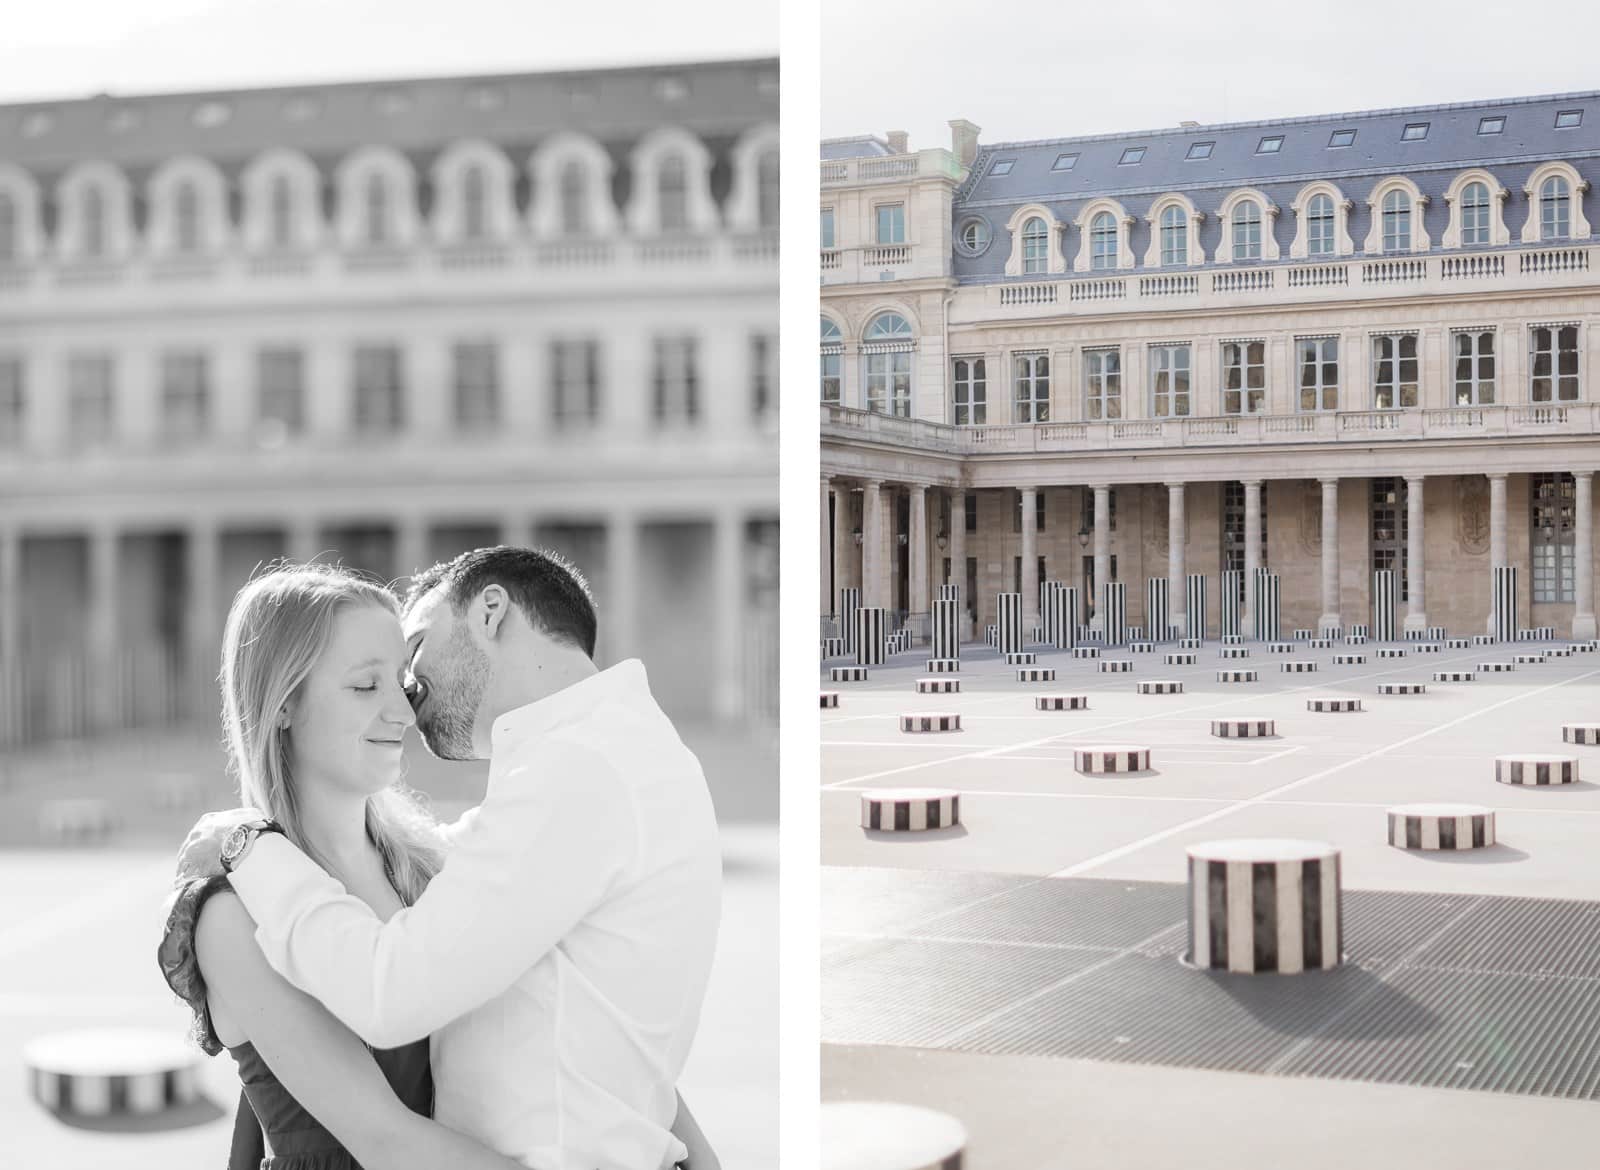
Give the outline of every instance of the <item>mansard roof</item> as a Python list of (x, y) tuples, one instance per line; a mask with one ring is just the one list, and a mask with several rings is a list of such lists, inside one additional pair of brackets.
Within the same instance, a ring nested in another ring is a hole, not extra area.
[(887, 156), (892, 153), (888, 145), (883, 139), (869, 135), (853, 137), (826, 139), (821, 142), (821, 161), (834, 161), (854, 158)]

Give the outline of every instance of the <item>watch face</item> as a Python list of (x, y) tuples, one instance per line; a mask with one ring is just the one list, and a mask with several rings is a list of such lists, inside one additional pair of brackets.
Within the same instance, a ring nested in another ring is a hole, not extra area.
[(230, 864), (237, 858), (243, 847), (247, 838), (248, 826), (240, 825), (231, 830), (224, 839), (221, 851), (221, 859), (224, 864)]

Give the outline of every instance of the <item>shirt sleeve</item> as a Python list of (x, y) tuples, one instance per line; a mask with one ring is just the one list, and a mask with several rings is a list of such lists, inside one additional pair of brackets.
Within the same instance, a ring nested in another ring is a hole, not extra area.
[(372, 1046), (387, 1049), (418, 1040), (503, 992), (603, 900), (636, 855), (636, 825), (628, 790), (608, 761), (589, 749), (557, 744), (532, 753), (495, 779), (494, 791), (453, 845), (446, 864), (416, 903), (382, 923), (369, 907), (278, 834), (263, 835), (231, 876), (231, 883), (257, 924), (256, 939), (272, 968), (321, 1003)]

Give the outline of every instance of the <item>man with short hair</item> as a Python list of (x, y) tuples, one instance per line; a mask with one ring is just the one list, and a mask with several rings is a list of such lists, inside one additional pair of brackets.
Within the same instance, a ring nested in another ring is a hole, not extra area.
[[(589, 589), (574, 567), (549, 552), (502, 547), (474, 550), (417, 577), (404, 608), (412, 705), (429, 751), (445, 759), (491, 759), (486, 799), (450, 828), (448, 863), (417, 902), (384, 922), (278, 833), (260, 833), (232, 861), (231, 884), (258, 925), (256, 938), (272, 967), (375, 1047), (394, 1047), (431, 1034), (437, 1120), (533, 1166), (555, 1170), (655, 1170), (687, 1156), (671, 1129), (677, 1106), (675, 1085), (687, 1058), (712, 967), (720, 909), (720, 853), (714, 814), (702, 770), (650, 694), (642, 664), (631, 659), (599, 672), (592, 659), (597, 625)], [(196, 829), (179, 867), (215, 868), (217, 842)]]

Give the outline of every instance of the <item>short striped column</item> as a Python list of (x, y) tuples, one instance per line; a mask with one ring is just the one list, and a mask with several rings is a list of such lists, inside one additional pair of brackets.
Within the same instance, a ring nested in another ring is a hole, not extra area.
[(1256, 602), (1252, 610), (1255, 636), (1258, 641), (1278, 640), (1280, 636), (1281, 583), (1279, 574), (1269, 572), (1264, 569), (1256, 569)]
[(1203, 639), (1199, 637), (1185, 637), (1179, 640), (1179, 648), (1187, 650), (1197, 650), (1203, 647)]
[(1467, 638), (1449, 638), (1446, 642), (1448, 649), (1463, 649), (1470, 648), (1471, 644), (1471, 640)]
[[(942, 598), (932, 602), (931, 625), (931, 658), (941, 660), (958, 661), (960, 656), (959, 641), (959, 600)], [(955, 588), (955, 586), (942, 586), (940, 588)]]
[(994, 624), (989, 624), (985, 626), (985, 641), (989, 646), (993, 647), (998, 645), (998, 627)]
[(820, 709), (836, 709), (839, 705), (839, 692), (831, 691), (822, 691), (820, 694)]
[(1360, 698), (1337, 696), (1320, 696), (1307, 699), (1307, 710), (1314, 712), (1331, 713), (1358, 712), (1362, 710)]
[(1491, 611), (1492, 633), (1497, 640), (1504, 642), (1518, 640), (1518, 567), (1513, 565), (1493, 566), (1491, 581)]
[(1403, 630), (1403, 641), (1443, 641), (1448, 636), (1445, 627), (1437, 626), (1431, 626), (1421, 630)]
[(1206, 577), (1202, 574), (1187, 574), (1185, 578), (1186, 600), (1185, 622), (1187, 636), (1196, 639), (1204, 639), (1206, 635), (1207, 589)]
[(1311, 649), (1331, 649), (1334, 644), (1334, 639), (1330, 637), (1314, 637), (1308, 644)]
[(1131, 660), (1101, 659), (1098, 663), (1099, 673), (1122, 673), (1131, 672), (1134, 664)]
[(1312, 660), (1280, 661), (1280, 673), (1309, 673), (1318, 671), (1318, 663)]
[(1250, 657), (1250, 652), (1247, 647), (1235, 645), (1226, 645), (1219, 647), (1218, 654), (1221, 659), (1243, 659)]
[(1421, 654), (1436, 654), (1441, 652), (1443, 647), (1440, 643), (1434, 642), (1422, 642), (1413, 647), (1416, 653)]
[(1140, 694), (1154, 694), (1158, 695), (1173, 694), (1179, 694), (1184, 692), (1184, 685), (1182, 681), (1174, 680), (1144, 680), (1136, 683), (1136, 691)]
[(1367, 660), (1366, 655), (1362, 653), (1335, 653), (1332, 659), (1334, 665), (1364, 665)]
[(1243, 636), (1239, 634), (1223, 634), (1219, 640), (1220, 644), (1224, 646), (1240, 646), (1243, 642)]
[(960, 680), (952, 678), (921, 678), (916, 680), (916, 693), (931, 694), (960, 693)]
[(1144, 617), (1146, 628), (1150, 631), (1149, 636), (1152, 641), (1165, 641), (1169, 630), (1170, 596), (1170, 581), (1165, 577), (1149, 577), (1146, 584), (1146, 607)]
[(961, 716), (957, 713), (906, 713), (899, 716), (900, 731), (904, 733), (929, 733), (961, 731)]
[(1574, 723), (1563, 725), (1563, 740), (1566, 742), (1585, 745), (1600, 745), (1600, 723)]
[(1147, 747), (1126, 745), (1086, 745), (1074, 749), (1074, 763), (1076, 771), (1086, 774), (1123, 773), (1147, 771), (1151, 766), (1151, 749)]
[(1551, 786), (1577, 783), (1579, 778), (1578, 759), (1572, 756), (1533, 753), (1496, 756), (1495, 761), (1495, 779), (1502, 784), (1522, 786)]
[(1036, 695), (1034, 699), (1036, 709), (1047, 711), (1079, 710), (1088, 709), (1088, 695)]
[(1058, 581), (1045, 582), (1043, 591), (1042, 616), (1044, 627), (1044, 640), (1046, 644), (1058, 649), (1070, 648), (1075, 642), (1074, 634), (1078, 619), (1078, 591)]
[(1377, 692), (1381, 695), (1418, 695), (1426, 693), (1426, 684), (1419, 682), (1379, 682), (1377, 686)]
[(1314, 630), (1303, 628), (1296, 628), (1293, 632), (1293, 639), (1296, 641), (1310, 641), (1314, 635)]
[(1483, 806), (1468, 804), (1420, 803), (1396, 806), (1387, 810), (1388, 843), (1398, 848), (1416, 851), (1453, 851), (1488, 847), (1496, 843), (1494, 811)]
[(1043, 682), (1056, 681), (1056, 669), (1049, 667), (1031, 666), (1033, 667), (1020, 667), (1016, 669), (1015, 675), (1018, 682)]
[(857, 631), (856, 614), (860, 607), (860, 589), (856, 587), (842, 587), (839, 591), (840, 596), (839, 609), (841, 631), (845, 640), (845, 653), (855, 655)]
[(1010, 666), (1028, 666), (1035, 665), (1037, 661), (1036, 653), (1028, 650), (1005, 654), (1006, 664)]
[(997, 597), (997, 649), (1003, 654), (1019, 652), (1024, 649), (1022, 624), (1022, 595), (1018, 593), (999, 593)]
[(831, 636), (821, 639), (821, 657), (825, 660), (831, 658), (844, 656), (846, 652), (846, 646), (847, 640), (843, 637)]
[(1097, 659), (1100, 654), (1100, 648), (1093, 646), (1078, 646), (1073, 648), (1073, 659)]
[(1194, 652), (1170, 652), (1163, 657), (1166, 665), (1195, 665), (1197, 656)]
[(868, 678), (868, 668), (864, 666), (831, 667), (830, 676), (832, 682), (865, 682)]
[(1492, 634), (1485, 634), (1481, 635), (1474, 635), (1471, 640), (1473, 646), (1483, 646), (1495, 644), (1497, 640)]
[(1378, 647), (1376, 650), (1376, 656), (1380, 659), (1401, 658), (1406, 656), (1406, 650), (1402, 647)]
[(1258, 681), (1258, 672), (1253, 669), (1233, 669), (1229, 670), (1219, 670), (1216, 674), (1217, 681), (1221, 683), (1235, 683), (1254, 682)]
[(862, 606), (856, 612), (856, 636), (855, 651), (857, 664), (862, 666), (881, 665), (887, 660), (887, 610), (883, 608)]
[(1477, 663), (1476, 670), (1481, 673), (1506, 673), (1515, 671), (1514, 663), (1506, 661), (1490, 661)]
[(1189, 846), (1189, 945), (1187, 961), (1196, 968), (1244, 974), (1265, 973), (1290, 974), (1337, 967), (1342, 958), (1340, 855), (1336, 846), (1320, 842), (1273, 839), (1236, 839)]
[(1106, 582), (1101, 587), (1102, 604), (1101, 611), (1103, 618), (1102, 624), (1106, 646), (1116, 646), (1124, 644), (1128, 639), (1126, 615), (1126, 584), (1122, 582)]
[(957, 673), (960, 669), (960, 662), (956, 659), (928, 659), (924, 668), (930, 673)]
[(1371, 637), (1380, 642), (1393, 641), (1395, 636), (1396, 583), (1394, 569), (1374, 570), (1372, 588), (1372, 624)]
[(1275, 736), (1275, 720), (1270, 718), (1238, 716), (1211, 720), (1211, 736), (1223, 738), (1255, 738)]
[(1517, 654), (1513, 656), (1515, 665), (1528, 665), (1543, 664), (1547, 661), (1542, 654)]
[(1156, 648), (1155, 643), (1148, 641), (1130, 641), (1127, 645), (1128, 652), (1133, 653), (1153, 653)]
[(1270, 653), (1285, 654), (1291, 654), (1295, 653), (1297, 648), (1294, 642), (1290, 641), (1274, 641), (1268, 643), (1268, 649)]
[(32, 1096), (42, 1107), (55, 1114), (81, 1118), (151, 1115), (195, 1103), (199, 1098), (198, 1072), (202, 1054), (179, 1036), (162, 1030), (129, 1028), (94, 1028), (39, 1036), (27, 1044), (22, 1054)]
[(1432, 676), (1434, 682), (1447, 682), (1458, 683), (1475, 681), (1476, 676), (1474, 672), (1466, 670), (1440, 670), (1434, 672)]
[(1572, 656), (1574, 650), (1572, 646), (1553, 646), (1545, 649), (1541, 652), (1547, 657), (1565, 657)]
[(892, 832), (921, 831), (950, 827), (960, 823), (960, 792), (932, 787), (864, 791), (861, 796), (861, 827), (868, 830)]

